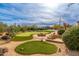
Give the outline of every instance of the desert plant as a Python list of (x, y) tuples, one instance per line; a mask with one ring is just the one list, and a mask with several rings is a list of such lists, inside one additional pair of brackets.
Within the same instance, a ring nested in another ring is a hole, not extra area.
[(46, 36), (46, 34), (44, 33), (40, 33), (36, 35), (40, 36)]
[(65, 44), (69, 50), (79, 51), (79, 26), (74, 26), (68, 29), (63, 33), (62, 38)]
[(12, 38), (15, 37), (15, 32), (9, 32), (5, 34), (9, 36)]
[(6, 40), (10, 39), (10, 37), (6, 35), (1, 37), (2, 40)]
[(59, 36), (54, 33), (50, 35), (49, 34), (48, 39), (54, 39), (59, 38), (57, 37)]
[(66, 31), (64, 30), (58, 30), (58, 34), (61, 35)]

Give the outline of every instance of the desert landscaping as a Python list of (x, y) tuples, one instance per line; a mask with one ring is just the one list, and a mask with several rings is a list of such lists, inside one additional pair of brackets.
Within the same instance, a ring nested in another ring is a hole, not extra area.
[[(79, 15), (78, 10), (79, 12), (79, 7), (78, 8), (74, 6), (79, 6), (79, 5), (79, 4), (72, 3), (62, 4), (57, 7), (59, 8), (53, 9), (56, 8), (53, 5), (53, 3), (51, 7), (49, 6), (45, 6), (49, 4), (30, 4), (32, 3), (24, 4), (14, 4), (16, 3), (8, 4), (3, 3), (1, 4), (0, 5), (0, 56), (79, 56), (79, 19), (78, 21), (79, 16), (77, 15)], [(54, 8), (52, 8), (53, 6)]]
[[(27, 31), (20, 32), (22, 31), (18, 32), (15, 32), (15, 35), (12, 31), (12, 34), (10, 30), (10, 34), (8, 31), (8, 33), (6, 32), (2, 33), (2, 36), (0, 42), (1, 42), (0, 45), (0, 50), (1, 48), (5, 49), (4, 52), (5, 53), (1, 53), (4, 54), (6, 56), (10, 56), (8, 55), (13, 56), (25, 55), (23, 56), (27, 55), (31, 55), (29, 56), (34, 55), (48, 55), (52, 56), (53, 54), (53, 56), (60, 55), (67, 55), (68, 50), (67, 49), (61, 37), (61, 34), (65, 31), (63, 30), (58, 30), (60, 31), (54, 30), (50, 29), (52, 30), (38, 30), (40, 31), (36, 30), (35, 31), (33, 30), (25, 32)], [(5, 51), (6, 49), (8, 50), (6, 51)], [(6, 37), (4, 36), (7, 35)]]

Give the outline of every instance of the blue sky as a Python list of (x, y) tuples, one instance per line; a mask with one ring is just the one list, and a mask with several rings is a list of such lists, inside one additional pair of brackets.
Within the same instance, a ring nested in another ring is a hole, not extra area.
[(23, 4), (25, 3), (21, 4), (23, 3), (0, 3), (0, 22), (3, 22), (9, 24), (15, 24), (13, 23), (20, 24), (29, 24), (30, 26), (30, 24), (45, 25), (51, 25), (57, 23), (58, 23), (58, 21), (61, 15), (62, 19), (62, 21), (63, 21), (71, 23), (75, 23), (78, 19), (79, 11), (79, 5), (78, 4), (74, 4), (68, 7), (68, 4), (63, 3), (65, 4), (53, 4), (55, 5), (48, 3), (49, 4), (45, 4), (41, 3), (43, 4), (39, 3), (29, 3)]

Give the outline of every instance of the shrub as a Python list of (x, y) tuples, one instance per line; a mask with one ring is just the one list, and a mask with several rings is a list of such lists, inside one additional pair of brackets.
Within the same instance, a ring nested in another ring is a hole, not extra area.
[(62, 38), (64, 42), (70, 51), (71, 50), (79, 51), (79, 26), (74, 26), (68, 29), (63, 33)]
[(6, 33), (6, 35), (11, 37), (12, 39), (15, 35), (15, 33), (13, 32), (10, 32)]
[(50, 36), (49, 34), (48, 39), (55, 39), (55, 36), (51, 35)]
[(10, 37), (6, 35), (1, 37), (2, 40), (6, 40), (10, 39)]
[(61, 35), (66, 31), (64, 30), (58, 30), (58, 34)]
[(57, 37), (59, 36), (54, 33), (50, 35), (46, 38), (50, 39), (54, 39), (59, 38)]
[(39, 33), (38, 36), (46, 36), (46, 34), (44, 33)]

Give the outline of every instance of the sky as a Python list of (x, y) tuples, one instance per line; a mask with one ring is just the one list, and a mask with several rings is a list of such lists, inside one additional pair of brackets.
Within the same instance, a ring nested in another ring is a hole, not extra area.
[(62, 21), (62, 22), (66, 22), (72, 24), (76, 22), (77, 21), (78, 21), (79, 10), (78, 12), (79, 8), (79, 4), (71, 3), (73, 4), (63, 3), (52, 3), (54, 4), (50, 3), (0, 3), (0, 22), (2, 22), (11, 25), (9, 24), (13, 24), (17, 23), (15, 24), (29, 25), (34, 24), (39, 25), (43, 25), (50, 26), (48, 25), (58, 24), (60, 17)]

